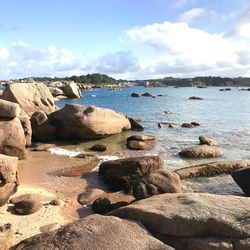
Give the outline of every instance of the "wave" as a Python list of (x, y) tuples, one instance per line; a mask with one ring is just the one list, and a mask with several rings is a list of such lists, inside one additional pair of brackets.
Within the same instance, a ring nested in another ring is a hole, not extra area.
[(73, 151), (72, 151), (64, 149), (57, 147), (53, 148), (48, 149), (48, 150), (51, 154), (60, 155), (61, 155), (69, 157), (75, 157), (81, 154), (83, 152)]

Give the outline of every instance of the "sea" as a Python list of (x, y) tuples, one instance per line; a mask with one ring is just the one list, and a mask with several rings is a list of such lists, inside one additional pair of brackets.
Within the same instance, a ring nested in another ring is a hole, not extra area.
[[(63, 99), (56, 102), (56, 105), (61, 108), (70, 103), (85, 105), (92, 105), (115, 110), (123, 113), (129, 116), (140, 118), (145, 130), (141, 132), (129, 131), (103, 139), (94, 141), (82, 142), (72, 145), (66, 145), (63, 149), (73, 153), (86, 151), (92, 144), (101, 143), (107, 145), (109, 150), (102, 155), (102, 157), (113, 159), (136, 155), (141, 155), (160, 154), (164, 159), (166, 169), (173, 170), (194, 165), (222, 160), (250, 160), (250, 91), (239, 91), (239, 88), (232, 87), (230, 91), (222, 91), (217, 87), (200, 88), (192, 87), (179, 87), (181, 88), (167, 87), (152, 88), (144, 87), (129, 87), (116, 90), (101, 88), (82, 91), (83, 98), (79, 99)], [(212, 193), (227, 194), (236, 194), (241, 195), (242, 191), (235, 183), (230, 175), (224, 175), (216, 177), (187, 179), (183, 182), (187, 189), (191, 189), (198, 192), (203, 191)], [(183, 159), (178, 156), (178, 152), (183, 148), (198, 145), (199, 141), (198, 138), (202, 135), (217, 140), (223, 152), (223, 156), (219, 158), (196, 160), (191, 160)], [(133, 134), (144, 134), (156, 136), (157, 140), (154, 148), (148, 151), (132, 152), (126, 148), (126, 138)], [(192, 122), (197, 122), (201, 125), (191, 129), (181, 127), (181, 123), (189, 123)], [(139, 98), (130, 96), (134, 92), (141, 94), (149, 92), (156, 96), (156, 98), (139, 96)], [(158, 129), (158, 122), (174, 123), (178, 125), (175, 129), (167, 126)], [(197, 96), (202, 98), (202, 100), (189, 100), (189, 96)]]

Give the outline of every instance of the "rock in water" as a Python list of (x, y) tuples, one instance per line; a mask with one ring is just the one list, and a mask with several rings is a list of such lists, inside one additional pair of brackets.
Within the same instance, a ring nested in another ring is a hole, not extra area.
[(36, 111), (43, 111), (47, 114), (48, 114), (55, 111), (56, 110), (56, 106), (54, 104), (54, 100), (48, 88), (45, 84), (41, 83), (20, 83), (16, 84), (12, 84), (10, 85), (5, 89), (1, 98), (8, 101), (16, 103), (18, 103), (23, 110), (30, 116)]
[(140, 94), (136, 93), (132, 93), (131, 96), (132, 97), (140, 97)]
[(189, 96), (189, 100), (203, 100), (203, 98), (195, 96), (191, 96), (190, 98)]
[(237, 169), (246, 168), (250, 166), (250, 165), (249, 161), (240, 160), (236, 160), (234, 161), (222, 161), (207, 163), (204, 164), (187, 167), (176, 170), (175, 169), (175, 173), (179, 175), (181, 179), (192, 177), (210, 177), (219, 175), (223, 174), (227, 174)]
[[(214, 250), (213, 245), (206, 244), (207, 236), (214, 238), (218, 242), (229, 242), (231, 246), (229, 249), (234, 249), (232, 246), (238, 244), (239, 249), (250, 249), (242, 247), (244, 243), (247, 248), (247, 240), (249, 243), (250, 233), (250, 219), (246, 212), (250, 207), (250, 198), (227, 195), (218, 195), (203, 193), (185, 193), (181, 194), (165, 194), (153, 196), (149, 198), (138, 201), (114, 211), (109, 214), (125, 219), (140, 221), (149, 231), (153, 232), (156, 237), (162, 240), (166, 238), (166, 242), (172, 242), (176, 240), (193, 240), (200, 241), (199, 245), (206, 245), (206, 248), (191, 248), (194, 249), (203, 249)], [(185, 242), (183, 247), (178, 249), (190, 249)], [(228, 248), (217, 248), (220, 249), (226, 249)]]
[(62, 227), (55, 231), (40, 234), (32, 237), (21, 242), (14, 247), (15, 250), (34, 250), (54, 249), (63, 250), (89, 250), (93, 249), (112, 250), (125, 249), (123, 250), (136, 249), (146, 249), (169, 250), (173, 250), (173, 249), (153, 237), (147, 232), (143, 226), (135, 222), (124, 220), (110, 216), (92, 215)]
[(128, 118), (131, 125), (131, 130), (139, 131), (144, 130), (144, 128), (138, 120), (138, 119), (131, 117), (126, 117)]
[(18, 159), (17, 157), (13, 157), (7, 156), (0, 154), (0, 206), (4, 205), (8, 200), (10, 196), (16, 192), (19, 184), (17, 174), (17, 167)]
[(205, 145), (213, 146), (217, 146), (218, 145), (217, 141), (216, 141), (205, 136), (199, 136), (200, 144), (202, 145), (206, 144)]
[(0, 117), (3, 118), (8, 118), (12, 119), (16, 117), (21, 113), (21, 109), (19, 105), (16, 103), (10, 102), (5, 100), (1, 100), (0, 98)]
[(53, 113), (49, 117), (49, 123), (56, 127), (56, 132), (58, 137), (67, 139), (95, 139), (104, 137), (110, 135), (119, 133), (123, 131), (132, 128), (129, 121), (123, 114), (109, 109), (101, 108), (93, 106), (72, 104), (67, 104), (64, 108)]
[(27, 155), (26, 148), (26, 139), (22, 125), (19, 119), (15, 118), (11, 120), (7, 120), (3, 118), (0, 118), (0, 153), (5, 154), (11, 156), (16, 156), (20, 159), (25, 159)]
[[(245, 168), (241, 169), (240, 169), (233, 172), (232, 175), (233, 178), (236, 183), (237, 183), (247, 196), (250, 196), (250, 167)], [(250, 208), (249, 209), (250, 211)]]
[(106, 151), (107, 150), (107, 146), (106, 146), (102, 144), (96, 144), (92, 146), (89, 150), (93, 151), (102, 152)]
[(188, 158), (209, 158), (218, 157), (222, 156), (223, 153), (222, 152), (218, 147), (205, 145), (200, 145), (202, 146), (196, 146), (183, 149), (178, 153), (181, 157)]

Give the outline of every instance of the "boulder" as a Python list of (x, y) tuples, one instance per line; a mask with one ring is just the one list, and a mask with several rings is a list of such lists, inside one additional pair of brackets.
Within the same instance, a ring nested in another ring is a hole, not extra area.
[(92, 205), (92, 209), (94, 213), (100, 214), (104, 214), (110, 211), (111, 203), (111, 202), (108, 198), (104, 197), (100, 198), (99, 198), (94, 201)]
[[(176, 238), (179, 240), (197, 238), (204, 243), (204, 237), (207, 242), (207, 236), (219, 239), (224, 238), (220, 242), (230, 241), (234, 246), (234, 241), (238, 242), (241, 241), (246, 244), (246, 240), (250, 238), (250, 219), (245, 212), (249, 210), (250, 204), (250, 198), (227, 195), (218, 195), (203, 193), (184, 193), (182, 194), (165, 194), (153, 196), (149, 198), (137, 201), (127, 206), (111, 212), (110, 215), (126, 219), (136, 220), (140, 222), (158, 238), (168, 238), (169, 243)], [(206, 248), (201, 248), (210, 250), (217, 249), (210, 245), (206, 244)], [(181, 249), (191, 249), (184, 245)], [(217, 248), (221, 250), (226, 248)], [(245, 248), (236, 248), (240, 250)], [(194, 249), (201, 249), (199, 248), (191, 248)]]
[(151, 97), (155, 98), (156, 97), (152, 94), (148, 92), (144, 93), (143, 92), (142, 96), (147, 97)]
[(76, 83), (72, 82), (70, 83), (68, 83), (61, 87), (61, 88), (66, 96), (69, 98), (80, 98), (82, 97), (81, 92), (79, 88)]
[(153, 148), (154, 144), (154, 142), (153, 142), (156, 138), (154, 136), (142, 135), (135, 135), (127, 138), (127, 146), (129, 149), (136, 150), (148, 150)]
[(72, 104), (67, 104), (64, 108), (53, 113), (49, 117), (49, 123), (57, 128), (56, 132), (58, 137), (67, 139), (95, 139), (119, 133), (123, 131), (131, 128), (129, 120), (122, 114), (109, 109), (101, 108), (93, 106)]
[(11, 156), (16, 156), (20, 159), (25, 159), (27, 155), (26, 148), (25, 149), (26, 144), (26, 140), (23, 128), (19, 119), (15, 118), (11, 120), (7, 120), (3, 118), (0, 118), (0, 153), (5, 154)]
[(232, 161), (222, 161), (207, 163), (204, 164), (187, 167), (176, 170), (174, 172), (179, 175), (181, 179), (192, 177), (209, 177), (216, 176), (222, 174), (227, 174), (237, 169), (246, 168), (250, 166), (250, 165), (249, 161), (240, 160), (236, 160)]
[(131, 117), (127, 117), (129, 120), (131, 126), (131, 130), (140, 131), (140, 130), (144, 130), (144, 128), (140, 123), (138, 120), (138, 119)]
[(145, 176), (155, 170), (159, 169), (163, 169), (164, 163), (162, 159), (158, 156), (144, 156), (142, 157), (134, 157), (115, 160), (111, 161), (107, 161), (102, 163), (99, 168), (99, 175), (102, 175), (104, 178), (104, 182), (108, 184), (111, 190), (121, 190), (126, 189), (124, 190), (130, 189), (130, 185), (131, 181), (139, 177)]
[(107, 150), (107, 146), (106, 146), (102, 144), (96, 144), (92, 146), (89, 150), (93, 151), (102, 152), (106, 151)]
[(43, 111), (47, 114), (48, 114), (55, 111), (56, 110), (56, 106), (54, 104), (54, 100), (48, 88), (45, 84), (41, 83), (19, 83), (17, 84), (12, 84), (5, 88), (5, 89), (1, 98), (5, 100), (10, 101), (16, 103), (18, 103), (23, 110), (30, 116), (36, 111)]
[(18, 159), (17, 157), (13, 157), (7, 156), (0, 154), (0, 206), (4, 205), (8, 200), (10, 196), (16, 192), (19, 184), (17, 174), (17, 167)]
[(2, 226), (0, 226), (0, 249), (3, 250), (9, 250), (11, 246), (13, 243), (13, 232), (11, 228), (11, 224), (5, 224)]
[(194, 128), (194, 125), (190, 123), (183, 123), (181, 126), (181, 127), (186, 128)]
[(155, 195), (166, 193), (177, 193), (182, 192), (181, 184), (179, 176), (173, 172), (168, 171), (160, 169), (161, 170), (156, 170), (152, 172), (145, 176), (136, 179), (131, 182), (132, 191), (132, 195), (138, 200), (138, 199), (142, 199)]
[(234, 180), (239, 186), (247, 196), (250, 196), (250, 168), (248, 164), (248, 167), (237, 170), (233, 172), (232, 171), (232, 176)]
[(8, 118), (12, 119), (16, 117), (21, 113), (21, 109), (19, 105), (16, 103), (15, 103), (8, 101), (0, 99), (0, 117), (3, 118)]
[(92, 204), (96, 199), (104, 197), (108, 194), (107, 193), (100, 189), (89, 189), (84, 192), (78, 195), (77, 201), (82, 205), (85, 205)]
[(30, 117), (23, 111), (21, 111), (21, 113), (18, 117), (19, 121), (20, 120), (24, 133), (26, 141), (26, 147), (27, 147), (31, 146), (32, 140), (32, 130), (31, 126)]
[(131, 96), (132, 97), (140, 97), (140, 94), (136, 93), (132, 93)]
[(126, 250), (133, 249), (150, 249), (169, 250), (173, 249), (151, 236), (142, 225), (132, 221), (123, 220), (112, 216), (91, 215), (87, 217), (74, 222), (60, 228), (54, 231), (40, 234), (24, 240), (17, 244), (14, 248), (16, 250), (30, 250), (37, 249), (35, 250), (53, 249), (64, 250), (68, 249), (81, 250), (99, 249), (106, 250), (113, 250), (122, 249)]
[(189, 100), (203, 100), (203, 98), (195, 96), (191, 96), (190, 98), (189, 96)]
[(51, 93), (54, 97), (60, 96), (64, 96), (64, 93), (62, 89), (55, 87), (49, 87), (49, 89)]
[(200, 144), (202, 145), (206, 144), (205, 145), (213, 146), (217, 146), (218, 145), (217, 141), (209, 138), (205, 136), (199, 136)]
[(41, 203), (40, 198), (38, 195), (34, 194), (25, 194), (13, 198), (9, 201), (14, 205), (14, 212), (19, 215), (29, 215), (34, 213), (38, 211), (42, 208), (43, 204)]
[(49, 124), (47, 115), (42, 111), (37, 111), (33, 113), (30, 120), (31, 122), (32, 129), (32, 133), (33, 139), (34, 139), (41, 142), (50, 142), (55, 140), (56, 133), (56, 129), (53, 125)]
[(178, 153), (181, 157), (190, 158), (209, 158), (218, 157), (222, 156), (223, 153), (222, 152), (218, 147), (205, 145), (201, 145), (201, 146), (188, 147), (188, 148), (183, 149)]

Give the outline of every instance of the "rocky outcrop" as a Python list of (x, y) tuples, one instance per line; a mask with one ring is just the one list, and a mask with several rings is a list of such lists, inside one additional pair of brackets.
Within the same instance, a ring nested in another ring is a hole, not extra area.
[(171, 248), (153, 237), (146, 231), (144, 227), (135, 222), (123, 220), (112, 216), (92, 215), (62, 227), (58, 230), (37, 235), (23, 241), (14, 247), (15, 250), (32, 250), (56, 249), (60, 250), (65, 249), (83, 250), (96, 249), (108, 250), (127, 249), (149, 249), (170, 250)]
[[(157, 237), (175, 246), (174, 241), (178, 239), (177, 244), (184, 240), (188, 241), (176, 249), (206, 249), (210, 250), (215, 249), (213, 244), (207, 244), (208, 240), (211, 243), (211, 238), (215, 239), (218, 245), (223, 245), (223, 242), (229, 243), (231, 248), (228, 249), (248, 249), (241, 247), (249, 241), (250, 235), (250, 218), (245, 212), (249, 210), (250, 202), (249, 198), (226, 195), (216, 195), (204, 193), (185, 193), (183, 194), (164, 194), (155, 196), (135, 202), (127, 206), (111, 212), (110, 215), (126, 219), (130, 219), (139, 221), (144, 225)], [(189, 242), (194, 240), (199, 247), (190, 248)], [(238, 244), (237, 248), (232, 246)], [(226, 248), (217, 248), (221, 250)], [(201, 248), (202, 245), (207, 247)]]
[(148, 150), (153, 148), (155, 139), (157, 139), (153, 136), (141, 135), (135, 135), (127, 138), (127, 146), (129, 149), (136, 150)]
[(247, 196), (250, 196), (250, 167), (249, 164), (247, 168), (240, 169), (233, 172), (232, 171), (232, 176), (234, 180), (239, 186)]
[(101, 108), (93, 106), (84, 105), (68, 104), (64, 108), (53, 113), (49, 117), (49, 123), (56, 127), (56, 133), (59, 138), (80, 139), (95, 139), (119, 133), (123, 131), (131, 128), (129, 120), (122, 114), (109, 109)]
[(130, 185), (131, 181), (137, 179), (138, 177), (142, 177), (147, 175), (155, 170), (159, 169), (163, 169), (164, 164), (162, 159), (158, 156), (145, 156), (141, 157), (135, 157), (127, 158), (116, 160), (103, 162), (99, 168), (99, 175), (102, 175), (104, 178), (104, 182), (109, 185), (111, 190), (121, 190), (126, 189), (124, 190), (130, 189)]
[(209, 163), (198, 165), (183, 168), (176, 170), (175, 169), (175, 173), (179, 175), (181, 179), (192, 177), (209, 177), (216, 176), (222, 174), (228, 174), (237, 169), (245, 168), (250, 167), (250, 165), (249, 161), (240, 160), (236, 160), (234, 161), (221, 161)]
[(202, 146), (196, 146), (183, 149), (178, 153), (181, 157), (188, 158), (209, 158), (218, 157), (222, 156), (223, 153), (222, 152), (218, 147), (205, 145), (200, 145)]
[(43, 205), (40, 200), (40, 198), (38, 195), (34, 194), (25, 194), (13, 198), (9, 201), (14, 205), (14, 212), (19, 215), (27, 215), (32, 214), (36, 212), (41, 209)]
[(199, 136), (199, 140), (201, 145), (205, 145), (203, 144), (210, 146), (216, 146), (218, 145), (217, 141), (209, 138), (205, 136)]
[(19, 184), (17, 174), (17, 168), (18, 158), (16, 157), (11, 157), (0, 154), (0, 206), (4, 205), (8, 200), (11, 195), (17, 191), (17, 188)]
[(14, 118), (18, 117), (21, 112), (21, 109), (19, 105), (15, 103), (0, 99), (0, 117), (5, 118), (13, 119)]
[(3, 250), (9, 250), (11, 246), (13, 243), (13, 232), (11, 228), (11, 224), (7, 224), (0, 226), (0, 249)]
[(72, 82), (71, 83), (67, 83), (63, 86), (61, 88), (66, 96), (69, 98), (80, 98), (82, 97), (81, 92), (79, 88), (76, 83)]
[(34, 112), (30, 119), (32, 128), (32, 133), (33, 139), (34, 139), (40, 142), (50, 142), (55, 140), (56, 133), (56, 129), (53, 125), (49, 124), (47, 115), (42, 111), (36, 111), (38, 112)]
[(26, 140), (23, 128), (19, 119), (15, 118), (11, 120), (7, 120), (3, 118), (0, 118), (0, 153), (5, 154), (11, 156), (16, 156), (20, 159), (22, 159), (26, 158), (27, 154), (25, 146), (26, 146)]
[(3, 99), (11, 102), (18, 103), (23, 110), (30, 116), (36, 111), (43, 111), (47, 114), (48, 114), (55, 111), (56, 110), (56, 106), (54, 104), (54, 99), (46, 85), (42, 83), (19, 83), (17, 84), (12, 84), (10, 85), (5, 89), (1, 98)]

